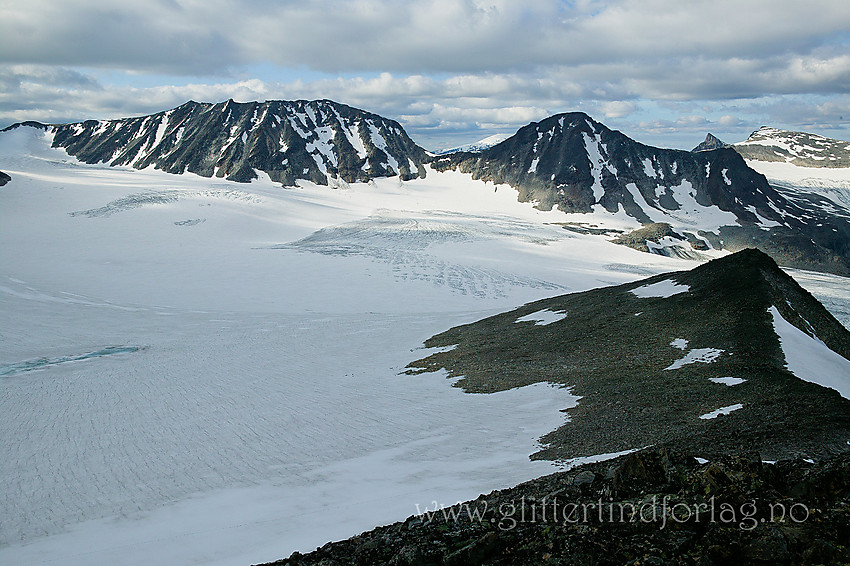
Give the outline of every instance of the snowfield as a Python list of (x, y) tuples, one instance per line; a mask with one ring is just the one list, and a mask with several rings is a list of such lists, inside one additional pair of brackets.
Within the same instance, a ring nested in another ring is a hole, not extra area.
[(814, 193), (829, 199), (846, 214), (850, 211), (850, 168), (816, 168), (799, 166), (791, 163), (750, 160), (746, 160), (747, 165), (764, 175), (771, 184), (786, 191), (796, 191)]
[[(623, 215), (567, 215), (517, 203), (515, 191), (450, 172), (402, 183), (396, 177), (337, 189), (305, 183), (284, 189), (264, 177), (250, 184), (81, 163), (50, 147), (50, 137), (30, 127), (0, 134), (0, 169), (13, 178), (0, 192), (0, 448), (0, 564), (247, 564), (273, 560), (406, 517), (436, 501), (449, 504), (554, 471), (555, 464), (530, 460), (540, 436), (562, 425), (566, 409), (580, 401), (566, 389), (541, 384), (490, 395), (465, 395), (441, 374), (404, 375), (405, 364), (423, 356), (423, 341), (438, 332), (548, 296), (632, 281), (654, 274), (693, 267), (697, 263), (644, 254), (597, 237), (566, 231), (554, 222), (576, 221), (626, 227)], [(820, 275), (816, 283), (839, 306), (848, 287), (845, 279)]]

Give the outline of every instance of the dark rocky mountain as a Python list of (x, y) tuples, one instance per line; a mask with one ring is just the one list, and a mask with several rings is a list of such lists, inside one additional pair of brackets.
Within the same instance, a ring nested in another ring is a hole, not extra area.
[(10, 181), (11, 181), (11, 177), (7, 174), (1, 171), (0, 172), (0, 186), (4, 186), (6, 184)]
[(332, 101), (276, 101), (240, 103), (229, 100), (218, 104), (189, 102), (171, 110), (143, 117), (75, 123), (49, 126), (30, 122), (13, 126), (27, 125), (45, 128), (53, 133), (53, 146), (63, 148), (71, 155), (87, 163), (105, 163), (143, 168), (151, 166), (170, 173), (192, 172), (205, 177), (224, 177), (231, 180), (246, 182), (257, 177), (256, 171), (264, 171), (275, 182), (293, 186), (298, 178), (324, 185), (335, 178), (347, 182), (366, 181), (378, 177), (399, 175), (405, 180), (425, 175), (426, 152), (412, 141), (397, 122)]
[(695, 147), (692, 152), (704, 151), (718, 149), (730, 146), (721, 140), (710, 133), (709, 132), (706, 136), (705, 140)]
[(353, 566), (381, 564), (397, 566), (535, 566), (546, 564), (566, 566), (665, 565), (699, 566), (788, 564), (811, 565), (844, 565), (850, 561), (850, 455), (846, 454), (815, 463), (798, 459), (766, 464), (758, 454), (732, 454), (707, 461), (697, 460), (689, 451), (673, 447), (658, 447), (539, 478), (510, 489), (495, 491), (464, 503), (433, 506), (420, 515), (339, 542), (327, 544), (307, 554), (294, 553), (273, 566)]
[[(701, 250), (712, 248), (734, 251), (756, 246), (787, 266), (850, 275), (850, 209), (836, 205), (830, 194), (781, 190), (749, 167), (738, 152), (755, 144), (690, 152), (645, 146), (581, 113), (560, 114), (526, 126), (502, 142), (477, 152), (461, 152), (433, 157), (414, 143), (397, 122), (331, 101), (279, 101), (236, 103), (231, 100), (216, 104), (190, 102), (171, 110), (144, 117), (54, 125), (26, 122), (9, 127), (32, 126), (50, 131), (54, 145), (85, 162), (157, 168), (172, 173), (188, 172), (246, 182), (265, 172), (272, 180), (291, 187), (300, 179), (322, 184), (349, 183), (398, 174), (403, 180), (425, 176), (428, 162), (437, 170), (458, 169), (480, 179), (509, 184), (517, 189), (519, 201), (533, 201), (540, 209), (558, 208), (566, 212), (623, 211), (643, 224), (668, 224), (674, 234), (653, 245), (639, 243), (640, 234), (627, 235), (619, 241), (650, 252), (697, 258)], [(807, 138), (807, 148), (821, 142)], [(836, 153), (839, 145), (831, 144), (829, 151)], [(759, 130), (776, 138), (775, 131)], [(817, 154), (805, 158), (823, 161)]]
[(644, 224), (668, 223), (689, 242), (735, 251), (749, 247), (759, 247), (785, 265), (850, 275), (850, 214), (834, 207), (832, 201), (817, 195), (795, 195), (792, 199), (770, 185), (764, 176), (750, 168), (738, 152), (730, 147), (694, 152), (657, 148), (638, 143), (618, 131), (611, 130), (582, 113), (567, 113), (553, 116), (521, 128), (515, 135), (501, 143), (477, 153), (461, 152), (436, 158), (431, 165), (438, 170), (457, 169), (482, 180), (508, 184), (517, 189), (520, 201), (536, 203), (537, 208), (549, 210), (555, 207), (566, 212), (590, 212), (599, 206), (612, 213), (620, 210)]
[(673, 213), (695, 202), (701, 207), (718, 206), (749, 223), (758, 223), (756, 215), (746, 209), (741, 196), (758, 202), (757, 210), (764, 218), (779, 220), (779, 216), (766, 203), (773, 194), (759, 195), (758, 191), (771, 190), (762, 176), (749, 169), (737, 153), (731, 150), (695, 153), (650, 147), (639, 143), (595, 121), (584, 113), (567, 113), (553, 116), (521, 128), (514, 136), (484, 151), (473, 154), (462, 152), (437, 158), (433, 166), (441, 169), (458, 168), (478, 179), (509, 184), (520, 191), (520, 201), (533, 201), (544, 211), (556, 207), (566, 212), (590, 212), (598, 204), (613, 213), (621, 207), (631, 216), (643, 222), (651, 222), (653, 216)]
[(824, 168), (850, 168), (850, 142), (833, 139), (814, 134), (782, 130), (765, 126), (761, 128), (752, 133), (746, 141), (734, 144), (732, 147), (746, 159), (756, 161), (785, 162), (804, 167)]
[[(687, 446), (699, 455), (718, 455), (731, 449), (757, 450), (770, 460), (802, 455), (816, 457), (850, 450), (850, 401), (831, 389), (800, 379), (789, 372), (770, 309), (774, 306), (782, 318), (850, 360), (850, 333), (815, 299), (761, 251), (747, 250), (706, 263), (690, 271), (661, 275), (637, 282), (540, 300), (510, 311), (445, 331), (426, 341), (426, 347), (457, 346), (409, 364), (410, 374), (444, 369), (467, 392), (495, 392), (539, 382), (561, 383), (582, 398), (577, 407), (569, 410), (569, 422), (543, 438), (545, 446), (534, 458), (561, 460), (669, 443)], [(739, 409), (719, 418), (705, 418), (717, 409), (740, 405)], [(558, 319), (545, 325), (532, 322), (543, 310)], [(637, 296), (656, 287), (671, 291), (669, 296)], [(747, 380), (731, 386), (710, 380), (727, 377)]]

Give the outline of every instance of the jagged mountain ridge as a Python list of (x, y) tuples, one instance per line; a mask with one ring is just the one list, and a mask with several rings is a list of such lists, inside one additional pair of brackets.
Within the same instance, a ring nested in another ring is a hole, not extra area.
[(713, 248), (735, 251), (755, 245), (788, 266), (850, 275), (850, 211), (830, 200), (829, 195), (790, 193), (769, 185), (764, 176), (751, 169), (735, 149), (728, 147), (696, 152), (655, 148), (635, 141), (581, 113), (560, 114), (526, 126), (507, 139), (477, 153), (461, 152), (433, 157), (414, 143), (397, 122), (328, 100), (235, 103), (231, 100), (217, 104), (190, 102), (168, 111), (142, 117), (51, 125), (27, 122), (9, 127), (34, 126), (49, 131), (54, 144), (84, 162), (157, 168), (172, 173), (188, 172), (246, 183), (263, 171), (274, 181), (290, 187), (301, 179), (321, 184), (367, 181), (379, 177), (399, 175), (402, 180), (425, 176), (427, 163), (438, 170), (459, 169), (479, 179), (509, 184), (517, 190), (519, 201), (534, 201), (542, 210), (557, 207), (566, 212), (623, 211), (643, 224), (667, 224), (685, 239), (662, 246), (642, 246), (655, 253), (698, 258), (698, 250)]
[(804, 167), (819, 168), (850, 168), (850, 142), (829, 138), (815, 134), (803, 132), (788, 131), (766, 126), (763, 126), (754, 132), (743, 142), (736, 143), (731, 146), (745, 158), (753, 161), (784, 162)]
[(275, 182), (293, 186), (298, 178), (324, 185), (336, 178), (346, 182), (368, 181), (376, 177), (400, 175), (403, 180), (425, 176), (424, 164), (428, 161), (428, 154), (413, 142), (397, 122), (329, 100), (305, 101), (274, 101), (239, 103), (229, 100), (215, 104), (190, 101), (174, 109), (142, 117), (51, 125), (24, 123), (44, 128), (53, 133), (53, 146), (63, 148), (71, 155), (87, 163), (105, 163), (143, 168), (151, 166), (170, 173), (192, 172), (205, 177), (224, 177), (230, 180), (245, 182), (257, 177), (256, 170), (265, 172)]
[[(546, 446), (534, 457), (557, 460), (614, 452), (678, 441), (707, 454), (744, 447), (774, 458), (848, 451), (846, 440), (850, 432), (850, 402), (835, 390), (801, 380), (786, 368), (785, 350), (778, 337), (772, 307), (788, 323), (850, 360), (850, 332), (764, 253), (751, 249), (711, 261), (690, 271), (665, 274), (632, 283), (544, 299), (479, 321), (452, 328), (425, 341), (426, 347), (455, 347), (410, 363), (410, 374), (445, 369), (456, 386), (470, 392), (495, 392), (540, 382), (561, 383), (581, 398), (565, 425), (542, 438)], [(704, 418), (710, 411), (741, 404), (724, 418)], [(747, 380), (731, 387), (711, 380), (731, 377)], [(850, 363), (843, 365), (844, 380), (850, 382)]]
[[(694, 153), (678, 150), (656, 148), (636, 142), (618, 131), (611, 130), (582, 112), (555, 115), (523, 127), (512, 137), (477, 154), (460, 153), (438, 158), (433, 162), (436, 169), (458, 168), (480, 179), (509, 184), (520, 190), (520, 200), (536, 202), (541, 209), (547, 210), (556, 207), (566, 212), (590, 212), (597, 204), (614, 213), (621, 207), (631, 216), (646, 223), (654, 220), (649, 216), (657, 212), (668, 216), (695, 202), (700, 207), (717, 206), (748, 223), (759, 223), (759, 217), (777, 221), (782, 219), (766, 202), (774, 197), (780, 207), (785, 204), (779, 195), (773, 194), (764, 177), (750, 169), (737, 153), (731, 150)], [(744, 200), (762, 200), (756, 208), (757, 214), (747, 209)], [(757, 196), (759, 191), (766, 191), (763, 197)]]
[(640, 143), (595, 121), (583, 112), (556, 115), (523, 127), (511, 138), (479, 153), (461, 152), (435, 158), (431, 166), (439, 170), (457, 169), (482, 180), (508, 184), (517, 189), (520, 201), (531, 201), (544, 211), (556, 207), (562, 211), (586, 213), (601, 207), (612, 214), (621, 210), (643, 224), (666, 223), (685, 236), (695, 248), (705, 246), (733, 251), (755, 246), (766, 251), (786, 265), (850, 275), (850, 215), (819, 195), (786, 195), (770, 185), (764, 176), (750, 168), (740, 154), (731, 147), (695, 152), (651, 147)]

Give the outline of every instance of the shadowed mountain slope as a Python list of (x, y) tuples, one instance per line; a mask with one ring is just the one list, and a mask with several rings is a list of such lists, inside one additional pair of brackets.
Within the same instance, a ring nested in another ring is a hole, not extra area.
[(486, 181), (509, 184), (518, 191), (520, 201), (534, 202), (539, 209), (586, 213), (603, 209), (611, 213), (622, 211), (643, 224), (666, 223), (685, 238), (679, 245), (696, 245), (736, 251), (750, 247), (760, 248), (784, 265), (850, 275), (850, 215), (819, 195), (786, 195), (769, 184), (764, 176), (750, 168), (735, 147), (722, 147), (693, 152), (649, 147), (601, 124), (585, 114), (578, 112), (556, 115), (520, 128), (514, 136), (478, 153), (461, 152), (435, 158), (431, 166), (441, 170), (456, 169)]
[(639, 282), (540, 300), (514, 310), (440, 333), (425, 342), (427, 347), (457, 346), (409, 364), (411, 374), (445, 368), (458, 386), (469, 392), (493, 392), (540, 382), (561, 383), (581, 398), (577, 407), (569, 410), (569, 422), (542, 439), (546, 446), (534, 457), (555, 460), (635, 449), (660, 443), (681, 442), (700, 453), (715, 454), (732, 448), (758, 450), (771, 459), (805, 454), (814, 455), (847, 451), (850, 434), (850, 402), (833, 389), (800, 379), (786, 368), (786, 355), (777, 333), (779, 322), (771, 308), (790, 324), (844, 357), (834, 378), (850, 385), (850, 333), (815, 299), (761, 251), (746, 250), (683, 272), (659, 275)]
[(276, 101), (239, 103), (229, 100), (218, 104), (190, 102), (168, 111), (142, 117), (84, 122), (49, 126), (30, 122), (12, 126), (27, 125), (41, 127), (53, 133), (53, 146), (63, 148), (71, 155), (87, 163), (105, 163), (143, 168), (151, 166), (170, 173), (190, 172), (207, 177), (225, 177), (230, 180), (246, 182), (257, 177), (257, 171), (263, 171), (274, 181), (293, 186), (298, 178), (324, 185), (337, 179), (347, 182), (368, 181), (372, 178), (399, 175), (405, 180), (425, 175), (424, 164), (429, 158), (425, 151), (414, 143), (397, 122), (329, 100), (303, 101)]

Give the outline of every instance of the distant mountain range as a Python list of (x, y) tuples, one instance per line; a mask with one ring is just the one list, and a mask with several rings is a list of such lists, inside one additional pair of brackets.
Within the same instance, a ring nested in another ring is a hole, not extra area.
[(850, 275), (850, 207), (829, 191), (782, 190), (750, 167), (744, 159), (781, 159), (786, 163), (840, 167), (850, 159), (849, 143), (810, 135), (762, 128), (742, 144), (728, 146), (710, 134), (693, 152), (650, 147), (612, 130), (583, 113), (562, 113), (522, 127), (511, 137), (495, 136), (447, 154), (433, 156), (414, 143), (397, 122), (329, 100), (236, 103), (231, 100), (216, 104), (192, 102), (149, 116), (54, 125), (25, 122), (6, 129), (29, 125), (49, 131), (53, 144), (84, 162), (157, 168), (171, 173), (187, 172), (245, 182), (264, 174), (288, 187), (300, 180), (335, 185), (398, 175), (403, 181), (426, 176), (426, 165), (440, 171), (459, 170), (477, 179), (514, 186), (520, 201), (533, 202), (539, 209), (578, 213), (596, 212), (628, 215), (644, 225), (660, 225), (648, 239), (645, 231), (619, 238), (618, 242), (649, 252), (698, 258), (700, 250), (758, 247), (788, 266)]
[(495, 134), (472, 143), (444, 150), (437, 152), (437, 155), (446, 155), (463, 151), (473, 153), (480, 152), (496, 145), (509, 138), (510, 134)]

